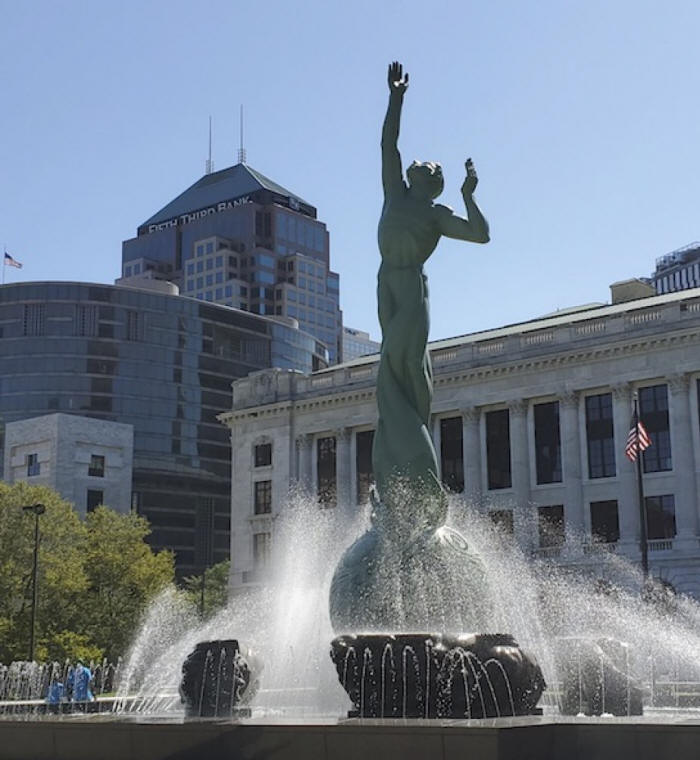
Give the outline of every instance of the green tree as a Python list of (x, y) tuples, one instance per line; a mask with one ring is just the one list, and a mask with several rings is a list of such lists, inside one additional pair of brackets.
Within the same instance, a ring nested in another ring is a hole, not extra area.
[(0, 662), (27, 658), (31, 613), (32, 589), (31, 585), (34, 541), (34, 515), (25, 513), (21, 507), (38, 503), (43, 503), (47, 510), (39, 519), (40, 530), (37, 619), (38, 653), (52, 654), (47, 642), (59, 631), (76, 630), (76, 618), (82, 594), (86, 592), (88, 581), (83, 568), (82, 555), (86, 531), (73, 507), (51, 489), (19, 483), (12, 485), (0, 482)]
[(147, 520), (135, 514), (121, 514), (101, 505), (87, 516), (85, 523), (87, 533), (84, 557), (84, 570), (88, 580), (88, 590), (83, 599), (84, 625), (83, 631), (90, 634), (90, 639), (103, 650), (108, 659), (113, 660), (125, 653), (135, 632), (148, 601), (174, 579), (174, 555), (167, 550), (155, 554), (144, 540), (150, 531)]
[(28, 658), (32, 592), (31, 584), (34, 540), (34, 515), (25, 513), (21, 507), (38, 503), (44, 504), (46, 511), (39, 517), (40, 533), (38, 574), (37, 635), (36, 657), (41, 660), (96, 659), (105, 656), (113, 660), (124, 655), (149, 600), (174, 578), (173, 555), (169, 552), (154, 553), (144, 540), (150, 531), (146, 519), (133, 514), (121, 514), (100, 506), (82, 521), (74, 508), (51, 489), (19, 483), (12, 485), (0, 482), (0, 663)]
[[(186, 577), (183, 581), (184, 588), (192, 602), (205, 618), (212, 616), (226, 605), (228, 600), (228, 588), (230, 561), (224, 561), (207, 568), (204, 574), (204, 583), (202, 583), (202, 574)], [(202, 608), (202, 591), (203, 595), (203, 611)]]

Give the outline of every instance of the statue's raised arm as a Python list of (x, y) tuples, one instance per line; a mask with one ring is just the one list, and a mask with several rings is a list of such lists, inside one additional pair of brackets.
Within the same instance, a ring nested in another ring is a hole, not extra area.
[(385, 198), (395, 192), (405, 190), (400, 154), (397, 145), (399, 133), (401, 109), (404, 95), (408, 86), (409, 74), (403, 73), (402, 64), (393, 61), (388, 70), (388, 84), (390, 92), (389, 102), (382, 132), (382, 176)]

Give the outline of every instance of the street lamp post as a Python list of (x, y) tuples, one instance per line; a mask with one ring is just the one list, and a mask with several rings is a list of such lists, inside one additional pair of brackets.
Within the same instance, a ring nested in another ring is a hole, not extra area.
[(32, 595), (31, 618), (29, 655), (29, 662), (34, 661), (35, 647), (35, 635), (38, 594), (37, 578), (38, 564), (39, 532), (39, 516), (45, 512), (45, 506), (38, 502), (37, 504), (21, 507), (25, 513), (33, 513), (35, 517), (33, 565), (32, 574)]

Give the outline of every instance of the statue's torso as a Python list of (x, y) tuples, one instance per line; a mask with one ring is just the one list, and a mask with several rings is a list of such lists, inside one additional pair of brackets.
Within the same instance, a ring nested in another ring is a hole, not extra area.
[(434, 206), (426, 201), (412, 199), (407, 192), (386, 197), (379, 223), (378, 234), (379, 249), (384, 263), (390, 266), (403, 267), (413, 266), (421, 267), (434, 250), (439, 240), (440, 234), (437, 227)]

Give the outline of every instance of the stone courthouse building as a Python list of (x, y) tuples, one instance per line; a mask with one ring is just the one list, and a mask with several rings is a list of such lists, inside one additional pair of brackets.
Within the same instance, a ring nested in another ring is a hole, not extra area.
[[(700, 493), (700, 288), (659, 295), (639, 280), (612, 285), (612, 302), (556, 312), (537, 320), (430, 343), (434, 374), (432, 432), (445, 486), (471, 500), (508, 531), (523, 550), (557, 562), (597, 569), (611, 552), (639, 563), (640, 520), (635, 466), (624, 455), (635, 392), (653, 445), (643, 455), (643, 475), (651, 573), (700, 599), (699, 497)], [(284, 508), (290, 486), (301, 482), (321, 508), (332, 508), (345, 520), (367, 500), (371, 476), (371, 443), (376, 420), (375, 388), (379, 357), (375, 354), (307, 375), (289, 370), (264, 370), (234, 382), (232, 410), (220, 416), (232, 435), (232, 585), (236, 587), (262, 580), (274, 541), (274, 517)]]

